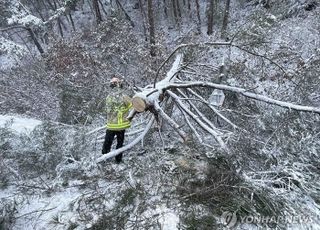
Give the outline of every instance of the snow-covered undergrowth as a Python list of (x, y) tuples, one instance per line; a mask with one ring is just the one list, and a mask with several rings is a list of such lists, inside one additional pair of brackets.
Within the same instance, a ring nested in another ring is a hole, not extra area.
[[(219, 109), (221, 113), (237, 125), (239, 129), (233, 130), (199, 103), (195, 103), (220, 129), (228, 129), (225, 138), (230, 151), (229, 155), (201, 146), (196, 141), (183, 144), (176, 141), (177, 137), (166, 124), (161, 136), (155, 127), (144, 141), (144, 149), (139, 145), (124, 154), (124, 164), (117, 165), (112, 160), (99, 164), (94, 163), (100, 154), (104, 131), (86, 134), (104, 123), (103, 103), (105, 96), (109, 93), (108, 80), (114, 73), (123, 76), (131, 85), (142, 86), (153, 81), (154, 71), (167, 52), (180, 43), (218, 40), (217, 36), (207, 36), (204, 22), (201, 35), (193, 34), (192, 28), (196, 28), (195, 24), (181, 22), (177, 27), (166, 28), (167, 21), (158, 22), (163, 26), (158, 34), (159, 43), (158, 57), (152, 60), (148, 53), (148, 45), (143, 39), (137, 25), (133, 29), (126, 20), (114, 14), (106, 19), (97, 29), (79, 31), (72, 38), (50, 44), (44, 57), (29, 62), (24, 66), (1, 72), (0, 87), (0, 103), (1, 113), (13, 113), (28, 114), (44, 121), (29, 119), (13, 115), (0, 115), (0, 228), (9, 229), (219, 229), (228, 226), (220, 217), (226, 212), (234, 214), (230, 227), (241, 229), (271, 228), (286, 229), (319, 229), (320, 191), (320, 119), (318, 115), (281, 109), (226, 92), (224, 103)], [(250, 0), (233, 3), (230, 15), (229, 35), (237, 34), (234, 41), (244, 49), (233, 47), (229, 49), (219, 47), (184, 50), (189, 73), (204, 81), (217, 81), (219, 65), (225, 60), (227, 74), (220, 80), (225, 84), (237, 86), (278, 99), (307, 105), (320, 106), (319, 83), (320, 64), (319, 35), (319, 6), (311, 11), (305, 11), (302, 5), (312, 1), (269, 1), (271, 7), (267, 9), (260, 6), (263, 1)], [(250, 216), (267, 218), (278, 217), (296, 218), (308, 216), (303, 222), (274, 221), (270, 223), (248, 221)], [(189, 131), (177, 107), (171, 113), (185, 131)], [(126, 141), (130, 141), (144, 125), (129, 129)], [(202, 89), (201, 94), (208, 99), (213, 90)], [(0, 46), (11, 47), (16, 46), (4, 39)], [(134, 11), (127, 11), (137, 22), (140, 17)], [(91, 18), (79, 10), (76, 17)], [(86, 20), (75, 23), (78, 30)], [(205, 133), (201, 133), (207, 141), (212, 141)], [(204, 13), (205, 1), (200, 2)], [(23, 47), (18, 47), (19, 55)], [(126, 9), (134, 6), (125, 5)], [(280, 65), (282, 69), (270, 60)]]
[(18, 133), (29, 133), (33, 131), (36, 127), (42, 123), (41, 121), (34, 119), (29, 118), (25, 118), (17, 116), (4, 115), (0, 115), (0, 127), (3, 128), (9, 128), (9, 129)]
[(13, 42), (1, 36), (0, 37), (0, 61), (1, 65), (0, 66), (0, 70), (4, 70), (13, 67), (19, 63), (20, 60), (21, 62), (22, 57), (26, 55), (27, 53), (27, 48), (24, 46)]
[[(84, 135), (89, 129), (62, 125), (58, 123), (43, 122), (11, 116), (1, 117), (13, 120), (12, 125), (1, 126), (0, 134), (1, 160), (0, 209), (3, 214), (0, 220), (1, 227), (19, 229), (45, 229), (51, 227), (57, 229), (105, 229), (118, 228), (133, 229), (137, 227), (156, 226), (166, 229), (176, 229), (179, 223), (179, 212), (175, 209), (178, 199), (169, 199), (168, 194), (174, 192), (172, 179), (166, 176), (178, 169), (173, 160), (160, 149), (141, 156), (136, 156), (141, 150), (132, 151), (129, 156), (125, 156), (125, 163), (117, 165), (113, 161), (97, 165), (93, 163), (102, 151), (95, 141), (95, 137)], [(151, 168), (152, 162), (158, 162), (157, 166)], [(26, 128), (29, 128), (28, 132), (20, 132)], [(32, 124), (34, 129), (30, 130)]]
[[(15, 127), (11, 126), (1, 127), (0, 138), (1, 160), (0, 207), (3, 214), (1, 223), (4, 228), (23, 229), (45, 229), (50, 227), (57, 229), (176, 229), (196, 226), (204, 229), (223, 227), (220, 217), (223, 211), (235, 212), (239, 220), (249, 215), (264, 216), (290, 216), (307, 215), (311, 218), (305, 223), (277, 223), (279, 228), (295, 227), (299, 229), (317, 228), (319, 224), (319, 143), (318, 139), (319, 127), (312, 126), (317, 120), (308, 115), (287, 113), (293, 122), (284, 123), (281, 115), (268, 124), (268, 114), (259, 118), (270, 139), (259, 146), (258, 140), (246, 135), (239, 139), (242, 144), (234, 144), (233, 155), (227, 156), (208, 150), (207, 154), (194, 144), (178, 147), (178, 143), (172, 143), (165, 146), (153, 144), (160, 135), (155, 128), (146, 140), (144, 152), (139, 146), (124, 155), (124, 163), (117, 165), (113, 160), (99, 164), (93, 163), (100, 155), (100, 144), (95, 140), (100, 134), (85, 134), (94, 127), (84, 127), (68, 126), (57, 123), (43, 122), (12, 117), (21, 124)], [(278, 122), (283, 123), (282, 129), (274, 132), (267, 132), (273, 126), (277, 127)], [(253, 113), (249, 119), (242, 117), (249, 129), (253, 119)], [(15, 132), (24, 130), (24, 125), (30, 128), (32, 124), (36, 125), (31, 132)], [(237, 227), (254, 228), (254, 225), (238, 223)], [(308, 125), (299, 134), (296, 130), (302, 124)], [(163, 136), (165, 143), (171, 143), (168, 134)], [(311, 132), (306, 136), (298, 136), (306, 134), (304, 130)], [(304, 123), (298, 119), (311, 120)], [(251, 128), (257, 132), (261, 129)], [(287, 131), (292, 134), (283, 135)], [(256, 148), (249, 147), (256, 144)]]

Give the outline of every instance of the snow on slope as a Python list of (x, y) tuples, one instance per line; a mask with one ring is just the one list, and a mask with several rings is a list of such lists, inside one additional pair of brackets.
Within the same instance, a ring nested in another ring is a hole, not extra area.
[(21, 134), (25, 133), (26, 134), (30, 133), (34, 128), (43, 123), (39, 120), (38, 120), (30, 118), (26, 118), (18, 116), (6, 115), (0, 115), (0, 127), (2, 128), (7, 127), (17, 133)]

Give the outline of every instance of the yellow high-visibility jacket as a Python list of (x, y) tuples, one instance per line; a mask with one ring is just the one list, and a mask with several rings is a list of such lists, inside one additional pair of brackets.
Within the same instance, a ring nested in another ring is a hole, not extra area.
[(108, 130), (115, 130), (113, 131), (123, 130), (129, 128), (131, 125), (131, 123), (127, 118), (129, 111), (132, 107), (132, 104), (130, 98), (122, 93), (121, 91), (114, 91), (106, 97), (106, 104), (107, 122), (106, 126)]

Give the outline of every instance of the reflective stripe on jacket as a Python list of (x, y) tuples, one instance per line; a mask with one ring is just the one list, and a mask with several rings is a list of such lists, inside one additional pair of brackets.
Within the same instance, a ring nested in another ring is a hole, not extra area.
[(112, 92), (106, 99), (107, 122), (106, 126), (108, 130), (123, 130), (128, 128), (131, 126), (131, 122), (127, 119), (128, 114), (129, 116), (129, 111), (132, 107), (132, 103), (130, 102), (130, 98), (124, 95), (122, 92), (118, 91), (119, 92)]

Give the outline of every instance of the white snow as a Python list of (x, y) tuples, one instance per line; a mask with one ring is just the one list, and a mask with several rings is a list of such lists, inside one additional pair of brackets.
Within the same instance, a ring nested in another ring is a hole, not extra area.
[(23, 25), (27, 27), (38, 27), (43, 26), (43, 21), (41, 19), (36, 17), (32, 15), (27, 15), (21, 18), (15, 16), (7, 20), (9, 25), (15, 24), (19, 24)]
[(173, 230), (178, 229), (179, 218), (175, 213), (171, 212), (166, 212), (165, 214), (164, 212), (160, 218), (160, 222), (163, 230)]
[(0, 64), (0, 69), (4, 69), (9, 68), (17, 64), (19, 61), (28, 51), (26, 47), (26, 46), (21, 45), (16, 43), (1, 36), (0, 37), (0, 60), (1, 66)]
[(148, 209), (145, 213), (141, 214), (147, 217), (146, 218), (159, 215), (159, 219), (158, 220), (161, 226), (161, 228), (159, 229), (166, 230), (175, 230), (179, 229), (178, 227), (180, 220), (178, 215), (172, 210), (165, 206), (167, 205), (164, 204), (159, 204), (161, 205), (157, 205), (154, 209)]
[(67, 189), (63, 192), (56, 193), (52, 196), (34, 196), (33, 199), (28, 201), (19, 211), (16, 215), (17, 220), (15, 224), (15, 229), (27, 230), (38, 229), (48, 229), (48, 225), (49, 226), (55, 229), (66, 229), (67, 225), (54, 223), (54, 218), (58, 218), (59, 222), (68, 224), (68, 220), (70, 220), (74, 214), (70, 210), (70, 203), (78, 198), (81, 194), (75, 188), (71, 189)]
[(3, 127), (7, 127), (12, 130), (20, 134), (25, 133), (27, 134), (34, 130), (35, 127), (42, 124), (43, 123), (39, 120), (34, 119), (30, 118), (26, 118), (17, 116), (5, 115), (0, 115), (0, 127), (5, 128)]

